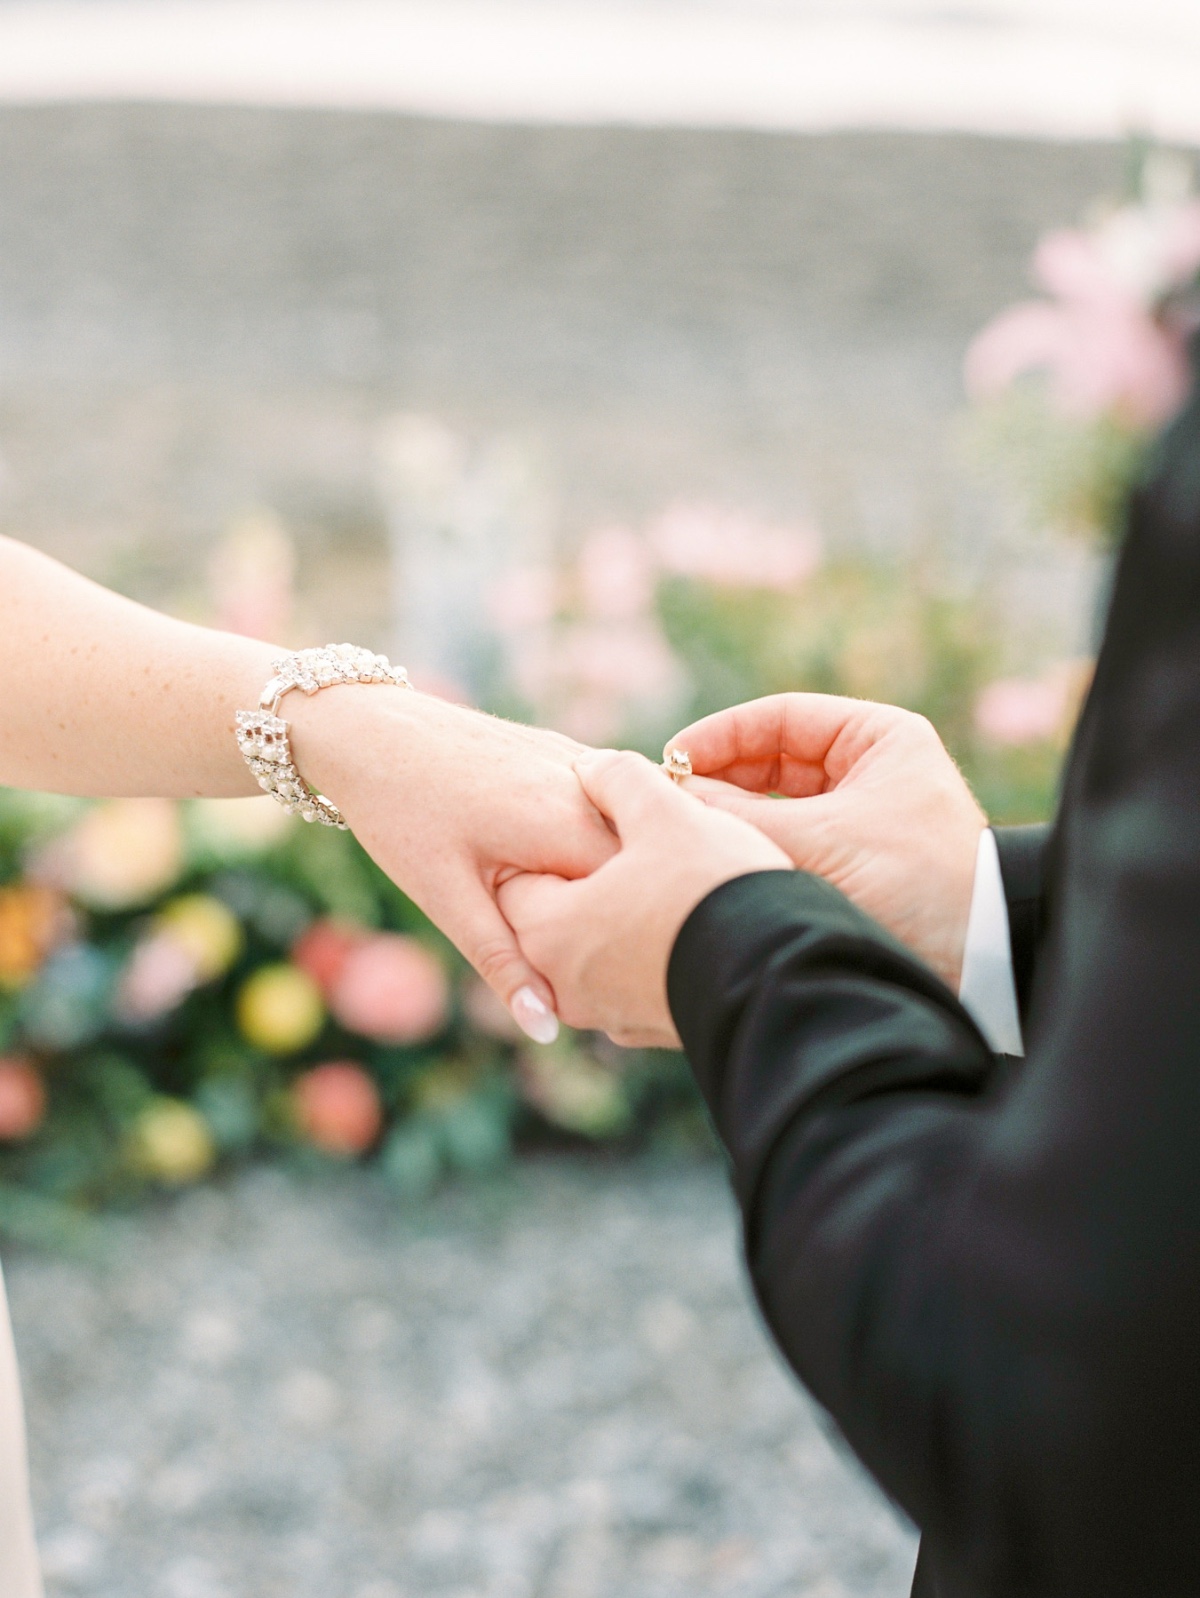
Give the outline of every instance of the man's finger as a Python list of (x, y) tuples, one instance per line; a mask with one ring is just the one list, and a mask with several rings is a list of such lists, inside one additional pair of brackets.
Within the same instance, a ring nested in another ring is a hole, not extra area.
[(888, 707), (831, 695), (795, 693), (766, 696), (713, 714), (680, 731), (666, 746), (688, 751), (694, 773), (717, 777), (754, 793), (778, 792), (790, 797), (805, 797), (821, 793), (842, 775), (868, 728), (903, 714)]
[(666, 775), (642, 756), (629, 751), (599, 751), (580, 757), (575, 764), (575, 771), (586, 794), (598, 811), (611, 823), (622, 840), (672, 807), (686, 802)]
[[(785, 851), (795, 864), (802, 864), (809, 830), (804, 824), (810, 805), (828, 803), (818, 796), (812, 800), (775, 799), (765, 795), (749, 793), (730, 783), (695, 776), (687, 784), (687, 789), (711, 808), (722, 810), (751, 824)], [(815, 842), (816, 832), (815, 826), (812, 834)]]
[(750, 821), (756, 826), (761, 826), (760, 818), (767, 815), (780, 804), (789, 802), (760, 793), (748, 791), (726, 780), (694, 775), (684, 783), (687, 792), (700, 799), (708, 806), (722, 810)]

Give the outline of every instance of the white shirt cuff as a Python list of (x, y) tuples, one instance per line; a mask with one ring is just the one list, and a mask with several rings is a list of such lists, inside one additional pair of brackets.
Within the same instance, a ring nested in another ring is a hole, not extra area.
[(1024, 1053), (1014, 978), (1008, 913), (995, 835), (988, 827), (980, 835), (959, 992), (960, 1001), (975, 1021), (994, 1052), (1021, 1057)]

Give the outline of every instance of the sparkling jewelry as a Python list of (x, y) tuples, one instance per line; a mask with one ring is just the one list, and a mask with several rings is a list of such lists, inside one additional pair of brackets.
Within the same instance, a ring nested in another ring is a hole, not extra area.
[(264, 687), (257, 710), (236, 712), (236, 737), (239, 748), (260, 787), (292, 813), (308, 820), (347, 831), (347, 824), (334, 803), (309, 788), (297, 769), (291, 751), (288, 722), (278, 714), (282, 699), (294, 688), (309, 696), (332, 685), (381, 683), (412, 689), (404, 668), (393, 668), (385, 656), (348, 644), (306, 649), (272, 661), (273, 676)]
[(662, 770), (678, 785), (693, 775), (689, 752), (672, 747), (662, 765)]

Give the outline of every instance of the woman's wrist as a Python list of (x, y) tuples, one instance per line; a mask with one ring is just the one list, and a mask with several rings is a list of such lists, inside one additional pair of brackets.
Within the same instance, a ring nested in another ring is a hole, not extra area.
[(402, 781), (406, 765), (417, 769), (440, 714), (448, 708), (442, 702), (409, 689), (386, 684), (337, 684), (308, 697), (291, 694), (281, 712), (290, 723), (290, 738), (295, 764), (306, 783), (351, 816), (385, 770), (390, 788)]

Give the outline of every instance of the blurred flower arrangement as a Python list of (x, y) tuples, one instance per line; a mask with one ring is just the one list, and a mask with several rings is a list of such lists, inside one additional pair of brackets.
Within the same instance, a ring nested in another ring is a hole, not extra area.
[(498, 691), (493, 707), (558, 728), (587, 742), (633, 744), (657, 759), (664, 741), (685, 722), (742, 700), (797, 689), (887, 700), (926, 714), (936, 724), (992, 814), (1000, 819), (1031, 820), (1048, 813), (1060, 760), (1088, 679), (1087, 662), (1062, 661), (1032, 679), (1002, 677), (1004, 619), (992, 612), (987, 595), (962, 589), (940, 563), (825, 558), (817, 529), (807, 520), (786, 525), (719, 505), (680, 502), (637, 529), (605, 527), (584, 538), (574, 561), (509, 573), (493, 592), (493, 619), (506, 645), (508, 692)]
[(980, 437), (985, 453), (1013, 467), (1038, 516), (1051, 527), (1111, 546), (1119, 538), (1123, 505), (1153, 435), (1183, 403), (1190, 383), (1188, 342), (1200, 325), (1200, 199), (1193, 193), (1194, 171), (1189, 158), (1137, 144), (1131, 151), (1131, 195), (1123, 202), (1100, 206), (1086, 227), (1050, 231), (1040, 240), (1033, 262), (1034, 280), (1046, 297), (1012, 306), (984, 328), (967, 351), (966, 384), (981, 417)]
[(176, 1186), (200, 1180), (221, 1163), (272, 1150), (302, 1161), (371, 1158), (387, 1181), (408, 1194), (429, 1188), (444, 1172), (488, 1170), (506, 1159), (514, 1138), (629, 1138), (655, 1126), (668, 1101), (700, 1125), (678, 1083), (650, 1056), (620, 1070), (614, 1053), (567, 1035), (553, 1051), (527, 1049), (502, 1006), (347, 835), (294, 823), (268, 799), (193, 802), (124, 800), (93, 804), (0, 792), (0, 1229), (42, 1228), (70, 1205), (120, 1201), (148, 1185)]
[[(307, 1163), (366, 1159), (401, 1193), (422, 1193), (448, 1172), (494, 1169), (518, 1143), (561, 1138), (627, 1146), (648, 1138), (705, 1142), (705, 1121), (684, 1067), (671, 1055), (622, 1056), (603, 1041), (565, 1034), (551, 1050), (527, 1046), (499, 1002), (348, 835), (292, 822), (271, 800), (84, 803), (0, 790), (0, 1231), (46, 1235), (80, 1207), (198, 1181), (219, 1166), (265, 1151)], [(487, 708), (558, 727), (587, 742), (632, 744), (654, 755), (683, 722), (746, 698), (798, 688), (900, 702), (934, 721), (995, 820), (1027, 820), (1048, 814), (1060, 763), (1089, 675), (1088, 661), (1057, 660), (1026, 676), (1005, 675), (1004, 622), (983, 591), (962, 588), (935, 559), (907, 563), (828, 557), (813, 523), (681, 500), (639, 525), (594, 528), (567, 560), (538, 557), (488, 572), (475, 628), (492, 633)], [(1180, 163), (1154, 155), (1141, 161), (1135, 197), (1080, 229), (1049, 234), (1036, 251), (1035, 276), (1048, 297), (1004, 312), (972, 344), (965, 369), (983, 438), (1013, 468), (1044, 525), (1106, 545), (1118, 535), (1122, 500), (1156, 429), (1184, 399), (1200, 281), (1200, 204)], [(292, 606), (293, 554), (283, 526), (262, 514), (239, 524), (218, 552), (211, 576), (216, 615), (233, 630), (284, 633)], [(424, 463), (430, 440), (409, 418), (397, 438)]]

